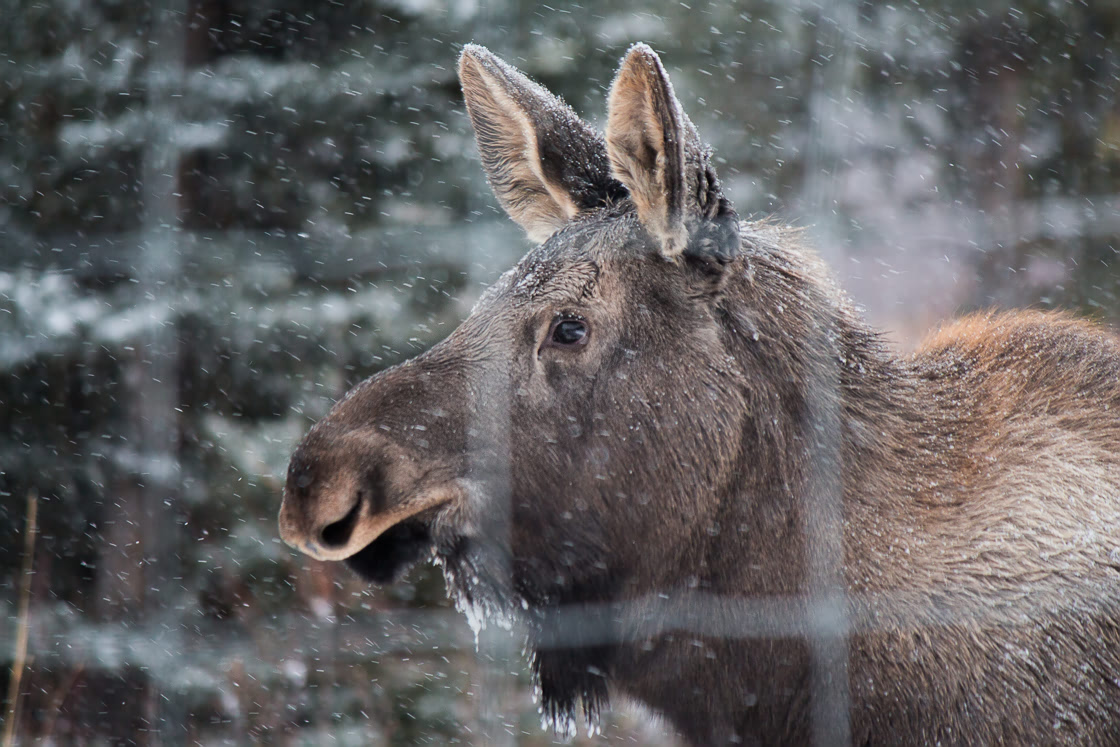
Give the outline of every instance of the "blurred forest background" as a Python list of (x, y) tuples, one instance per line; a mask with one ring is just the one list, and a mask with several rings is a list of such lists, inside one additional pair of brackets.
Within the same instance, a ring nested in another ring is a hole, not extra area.
[[(638, 2), (537, 3), (524, 0), (358, 0), (351, 2), (216, 0), (0, 0), (0, 662), (5, 725), (22, 744), (321, 744), (544, 744), (516, 639), (501, 630), (475, 641), (463, 620), (446, 606), (439, 573), (422, 567), (393, 590), (367, 589), (341, 568), (298, 557), (278, 541), (275, 521), (287, 457), (296, 440), (350, 385), (446, 336), (488, 283), (528, 247), (498, 209), (483, 180), (454, 72), (458, 50), (470, 40), (487, 45), (601, 124), (606, 86), (629, 43), (644, 39), (661, 52), (685, 107), (716, 151), (721, 176), (741, 215), (773, 216), (802, 225), (856, 300), (903, 350), (944, 316), (983, 306), (1071, 307), (1115, 323), (1120, 317), (1120, 4), (1111, 1), (1017, 0)], [(673, 738), (632, 710), (620, 709), (604, 727), (604, 740), (671, 744)], [(28, 642), (13, 719), (11, 678), (22, 596), (29, 600)], [(31, 546), (24, 528), (36, 500), (38, 533)]]

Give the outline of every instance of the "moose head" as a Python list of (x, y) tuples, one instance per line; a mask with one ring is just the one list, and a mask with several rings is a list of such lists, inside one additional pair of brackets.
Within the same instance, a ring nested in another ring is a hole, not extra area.
[[(698, 590), (717, 600), (795, 600), (822, 589), (857, 595), (901, 589), (982, 603), (986, 592), (1049, 576), (1039, 560), (1058, 539), (1000, 523), (1003, 509), (1075, 526), (1095, 510), (1072, 498), (1052, 499), (1040, 486), (1096, 484), (1117, 516), (1120, 423), (1094, 409), (1103, 400), (1120, 412), (1120, 358), (1114, 343), (1090, 325), (1036, 314), (978, 321), (941, 335), (909, 361), (893, 358), (790, 231), (764, 223), (741, 223), (721, 188), (708, 149), (683, 111), (658, 55), (639, 43), (629, 50), (611, 86), (604, 137), (548, 92), (478, 45), (463, 49), (458, 71), (485, 173), (500, 204), (537, 245), (485, 293), (464, 323), (431, 350), (356, 385), (306, 436), (291, 457), (279, 523), (285, 542), (316, 559), (341, 561), (372, 583), (393, 583), (416, 561), (430, 557), (442, 566), (456, 602), (481, 615), (516, 616), (526, 624), (545, 715), (567, 723), (581, 706), (592, 717), (607, 700), (608, 683), (660, 710), (695, 744), (748, 740), (805, 742), (815, 707), (809, 684), (834, 676), (811, 665), (811, 640), (793, 630), (737, 639), (633, 624), (646, 601)], [(874, 634), (850, 640), (851, 697), (851, 739), (911, 735), (916, 743), (967, 738), (1018, 741), (1048, 717), (1026, 718), (1015, 687), (1034, 675), (975, 685), (971, 671), (988, 665), (1019, 633), (977, 634), (946, 624), (933, 632)], [(1042, 397), (1050, 408), (1063, 396), (1094, 425), (1093, 465), (1080, 462), (1063, 479), (1006, 473), (995, 465), (1054, 466), (1037, 456), (1046, 432), (996, 420), (1001, 408), (1036, 407), (1021, 379), (997, 377), (992, 359), (1051, 373), (1068, 388)], [(565, 608), (599, 612), (597, 633), (549, 639)], [(1120, 697), (1086, 699), (1085, 711), (1120, 720)], [(1106, 573), (1097, 548), (1080, 555), (1086, 579)], [(1117, 654), (1105, 661), (1075, 644), (1071, 649), (1117, 677)], [(999, 572), (960, 559), (975, 551), (1000, 560)], [(1079, 686), (1070, 678), (1051, 686), (1055, 703)], [(1106, 637), (1119, 652), (1117, 627), (1079, 628)], [(1025, 435), (1014, 442), (984, 440), (1012, 428)], [(1097, 537), (1117, 537), (1096, 512)], [(733, 607), (716, 606), (712, 619), (733, 618)], [(638, 605), (629, 615), (609, 611), (619, 602)], [(1098, 363), (1075, 367), (1088, 354)]]
[(684, 113), (658, 55), (641, 43), (629, 50), (611, 89), (605, 139), (556, 97), (480, 46), (465, 47), (458, 72), (487, 178), (503, 208), (539, 245), (489, 290), (458, 329), (428, 352), (359, 384), (312, 428), (291, 458), (280, 523), (285, 542), (317, 559), (341, 561), (374, 582), (391, 582), (418, 559), (434, 554), (465, 601), (496, 610), (543, 610), (563, 603), (600, 601), (653, 592), (679, 582), (680, 573), (702, 561), (701, 539), (720, 521), (722, 497), (732, 492), (750, 446), (744, 443), (748, 370), (727, 347), (720, 303), (728, 277), (744, 273), (738, 218), (720, 188), (708, 149)]

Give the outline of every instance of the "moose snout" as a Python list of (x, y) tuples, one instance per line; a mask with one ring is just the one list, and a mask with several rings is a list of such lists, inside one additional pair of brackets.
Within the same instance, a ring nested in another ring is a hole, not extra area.
[(346, 548), (354, 534), (362, 517), (364, 498), (362, 491), (358, 491), (349, 510), (337, 520), (315, 516), (315, 512), (304, 512), (311, 515), (300, 516), (296, 501), (285, 499), (281, 507), (280, 522), (280, 532), (282, 540), (293, 548), (319, 559), (333, 559), (326, 555)]
[(340, 463), (338, 456), (306, 440), (293, 454), (290, 461), (279, 520), (280, 537), (290, 546), (319, 560), (336, 560), (346, 557), (361, 548), (351, 546), (359, 534), (369, 534), (360, 531), (376, 511), (374, 504), (384, 491), (377, 471), (360, 473)]
[(423, 477), (433, 473), (429, 465), (422, 465), (406, 450), (385, 437), (362, 430), (340, 433), (317, 427), (312, 430), (291, 456), (279, 519), (279, 531), (284, 543), (318, 560), (343, 560), (362, 550), (388, 529), (418, 513), (451, 500), (458, 492), (450, 481), (428, 481)]
[(372, 474), (359, 474), (316, 439), (306, 439), (292, 455), (288, 465), (288, 477), (280, 510), (280, 538), (292, 547), (319, 560), (340, 560), (362, 548), (352, 546), (358, 534), (368, 534), (360, 531), (374, 513), (375, 492), (380, 495), (384, 490)]

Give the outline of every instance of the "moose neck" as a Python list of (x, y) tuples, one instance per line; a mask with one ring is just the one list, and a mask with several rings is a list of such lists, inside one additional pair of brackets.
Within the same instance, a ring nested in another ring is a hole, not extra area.
[(790, 596), (821, 592), (822, 585), (838, 592), (870, 566), (877, 566), (874, 532), (864, 533), (860, 527), (874, 528), (893, 512), (883, 511), (884, 502), (903, 500), (914, 492), (906, 475), (926, 474), (937, 465), (920, 463), (922, 450), (909, 447), (919, 422), (935, 408), (923, 407), (923, 390), (906, 365), (894, 358), (829, 279), (821, 264), (811, 255), (790, 251), (790, 236), (766, 227), (747, 226), (744, 231), (747, 253), (740, 272), (728, 281), (720, 308), (724, 345), (741, 364), (749, 403), (737, 477), (725, 490), (718, 526), (704, 528), (711, 540), (697, 543), (696, 561), (699, 576), (713, 592), (738, 596)]
[[(741, 635), (752, 623), (752, 609), (789, 612), (813, 596), (864, 590), (865, 579), (887, 579), (888, 539), (899, 532), (887, 526), (901, 501), (914, 503), (919, 478), (944, 468), (917, 444), (922, 425), (938, 408), (908, 363), (895, 359), (834, 286), (815, 257), (791, 250), (795, 236), (744, 224), (745, 255), (732, 266), (715, 313), (725, 351), (739, 363), (747, 405), (739, 457), (733, 476), (719, 494), (720, 510), (712, 525), (699, 527), (693, 545), (676, 572), (675, 587), (666, 586), (665, 620), (698, 622), (709, 634), (666, 622), (660, 635), (634, 636), (634, 644), (614, 649), (605, 662), (617, 687), (664, 714), (693, 744), (724, 743), (741, 727), (757, 734), (785, 735), (792, 744), (807, 741), (808, 701), (788, 698), (809, 677), (810, 645), (795, 633)], [(681, 689), (681, 682), (719, 682), (718, 691)], [(740, 724), (712, 721), (712, 710), (742, 715)], [(681, 589), (682, 576), (693, 589)]]

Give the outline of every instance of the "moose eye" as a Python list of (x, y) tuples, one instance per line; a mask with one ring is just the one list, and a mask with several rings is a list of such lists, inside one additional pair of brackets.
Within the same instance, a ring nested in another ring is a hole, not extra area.
[(589, 329), (585, 321), (576, 319), (563, 318), (554, 320), (550, 329), (547, 344), (552, 347), (573, 348), (586, 344), (588, 337)]

